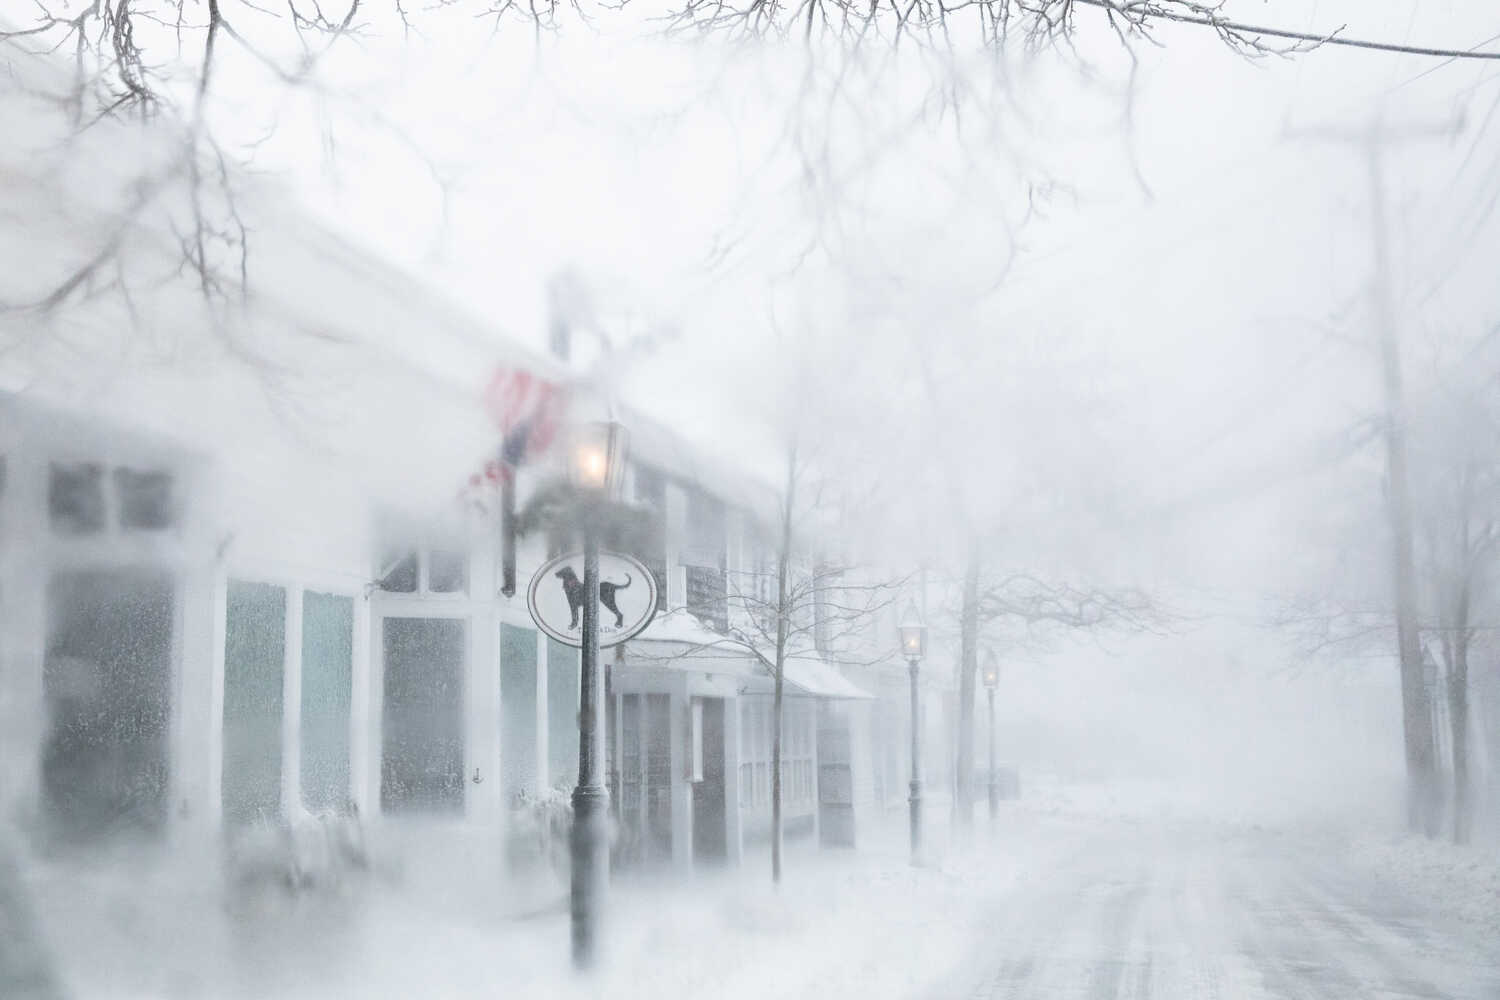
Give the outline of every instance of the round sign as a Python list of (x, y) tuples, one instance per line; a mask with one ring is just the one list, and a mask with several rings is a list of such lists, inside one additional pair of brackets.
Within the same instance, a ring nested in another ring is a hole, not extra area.
[[(619, 644), (637, 635), (650, 624), (657, 610), (658, 592), (655, 577), (639, 560), (624, 554), (602, 551), (599, 555), (599, 647), (604, 648)], [(583, 590), (583, 553), (575, 552), (553, 558), (539, 568), (528, 586), (527, 605), (532, 618), (543, 632), (560, 642), (575, 647), (582, 647)]]

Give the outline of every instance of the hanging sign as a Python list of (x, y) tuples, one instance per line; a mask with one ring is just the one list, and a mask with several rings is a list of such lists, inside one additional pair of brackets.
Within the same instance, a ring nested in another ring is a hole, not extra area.
[[(602, 551), (599, 555), (599, 647), (604, 648), (619, 644), (637, 635), (649, 625), (656, 613), (658, 596), (655, 577), (639, 560), (624, 554)], [(582, 647), (583, 593), (583, 553), (573, 552), (548, 560), (533, 576), (527, 590), (527, 606), (532, 618), (542, 631), (559, 642), (575, 647)]]

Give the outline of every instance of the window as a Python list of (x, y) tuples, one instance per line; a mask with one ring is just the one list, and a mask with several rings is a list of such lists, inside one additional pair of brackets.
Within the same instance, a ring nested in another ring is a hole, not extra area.
[(507, 804), (514, 805), (521, 794), (532, 795), (537, 794), (537, 632), (531, 629), (501, 624), (501, 766), (502, 790)]
[(227, 592), (223, 714), (222, 805), (226, 821), (236, 825), (279, 816), (281, 799), (283, 683), (286, 597), (283, 587), (230, 580)]
[(345, 596), (308, 592), (303, 597), (302, 665), (301, 670), (301, 736), (300, 774), (303, 799), (309, 810), (344, 810), (348, 807), (350, 788), (349, 748), (352, 663), (353, 600)]
[(454, 547), (443, 548), (433, 547), (427, 551), (428, 578), (427, 589), (433, 593), (464, 593), (467, 588), (467, 554), (461, 549)]
[(382, 570), (379, 576), (380, 588), (388, 592), (413, 593), (418, 591), (420, 578), (419, 556), (416, 549), (390, 551), (382, 562)]
[(455, 541), (430, 539), (420, 542), (409, 541), (412, 533), (393, 531), (393, 535), (407, 537), (386, 545), (376, 572), (376, 579), (379, 589), (388, 593), (423, 594), (462, 594), (468, 591), (468, 554), (463, 545)]
[(688, 488), (685, 533), (680, 561), (686, 565), (716, 569), (722, 571), (725, 567), (725, 559), (727, 535), (725, 506), (721, 501), (701, 490)]
[(115, 491), (119, 506), (119, 525), (124, 530), (165, 530), (173, 525), (172, 496), (173, 479), (169, 474), (161, 471), (143, 471), (126, 468), (118, 468), (113, 471)]
[(122, 532), (169, 530), (176, 522), (173, 476), (167, 471), (120, 467), (109, 469), (97, 462), (52, 462), (49, 468), (48, 497), (49, 523), (58, 534), (79, 536), (104, 533), (114, 524)]
[(830, 608), (831, 595), (830, 590), (836, 578), (826, 567), (820, 567), (814, 570), (814, 588), (812, 606), (814, 647), (821, 653), (829, 652), (832, 642), (832, 626)]
[[(740, 787), (740, 806), (747, 809), (768, 807), (771, 795), (770, 783), (774, 725), (774, 708), (768, 697), (742, 700)], [(812, 706), (800, 700), (783, 701), (782, 796), (784, 805), (803, 813), (810, 808), (815, 796), (814, 746), (812, 731)]]
[(580, 663), (578, 650), (549, 638), (547, 644), (548, 770), (550, 782), (554, 787), (564, 782), (571, 784), (570, 778), (577, 776), (578, 764), (579, 736), (577, 720), (580, 692)]
[[(740, 788), (740, 804), (742, 808), (768, 808), (771, 798), (771, 765), (773, 753), (774, 707), (768, 697), (742, 700)], [(809, 803), (812, 797), (812, 750), (807, 719), (807, 706), (789, 700), (783, 702), (782, 799), (785, 805)]]
[(96, 463), (52, 463), (49, 472), (48, 502), (50, 523), (53, 529), (61, 534), (76, 535), (99, 533), (104, 530), (106, 522), (103, 488), (103, 467)]
[(50, 834), (65, 839), (81, 839), (127, 829), (158, 831), (168, 815), (169, 748), (176, 580), (166, 572), (134, 569), (62, 572), (52, 576), (46, 586), (47, 641), (43, 672), (45, 724), (39, 757), (42, 803)]

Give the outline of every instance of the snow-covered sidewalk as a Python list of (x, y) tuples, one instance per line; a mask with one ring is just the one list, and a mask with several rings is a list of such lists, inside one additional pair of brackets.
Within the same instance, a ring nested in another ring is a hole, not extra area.
[(1353, 839), (1349, 860), (1377, 878), (1387, 880), (1412, 897), (1450, 913), (1493, 941), (1500, 941), (1500, 850), (1493, 845), (1458, 846), (1443, 840), (1431, 840), (1413, 835), (1366, 835)]
[(820, 850), (808, 843), (789, 846), (782, 886), (772, 887), (765, 852), (753, 852), (738, 871), (700, 872), (689, 881), (651, 884), (622, 880), (610, 894), (603, 959), (594, 975), (579, 977), (569, 969), (567, 914), (561, 905), (545, 905), (522, 916), (497, 879), (498, 868), (430, 856), (393, 878), (387, 865), (337, 891), (261, 898), (253, 908), (231, 906), (216, 878), (207, 858), (179, 858), (171, 868), (142, 869), (115, 863), (76, 868), (43, 866), (29, 879), (63, 978), (78, 998), (183, 997), (724, 997), (910, 998), (930, 991), (981, 946), (985, 911), (1012, 883), (1044, 868), (1061, 839), (1040, 833), (1030, 814), (1008, 810), (1003, 830), (990, 831), (982, 818), (971, 849), (949, 850), (947, 804), (933, 800), (926, 814), (930, 859), (922, 868), (910, 866), (904, 810), (867, 825), (858, 851)]

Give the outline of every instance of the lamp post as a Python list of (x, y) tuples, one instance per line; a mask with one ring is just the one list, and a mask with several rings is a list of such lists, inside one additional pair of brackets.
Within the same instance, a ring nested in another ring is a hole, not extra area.
[(570, 900), (572, 959), (576, 968), (587, 969), (593, 964), (608, 879), (607, 826), (608, 791), (604, 784), (604, 742), (601, 726), (604, 713), (604, 688), (599, 657), (598, 545), (598, 515), (602, 506), (617, 495), (623, 472), (627, 433), (615, 422), (584, 423), (575, 429), (567, 451), (569, 481), (582, 498), (583, 590), (580, 668), (579, 759), (577, 784), (572, 794), (573, 822), (571, 833), (571, 883)]
[(898, 626), (903, 654), (909, 662), (911, 717), (911, 775), (909, 800), (911, 854), (913, 866), (919, 865), (921, 838), (920, 714), (919, 695), (919, 662), (925, 651), (926, 626), (922, 621), (913, 602), (909, 603)]
[(985, 656), (983, 670), (983, 680), (987, 691), (989, 716), (988, 751), (988, 796), (989, 814), (992, 826), (998, 815), (998, 794), (995, 745), (995, 697), (999, 676), (999, 664), (993, 649), (987, 649)]

